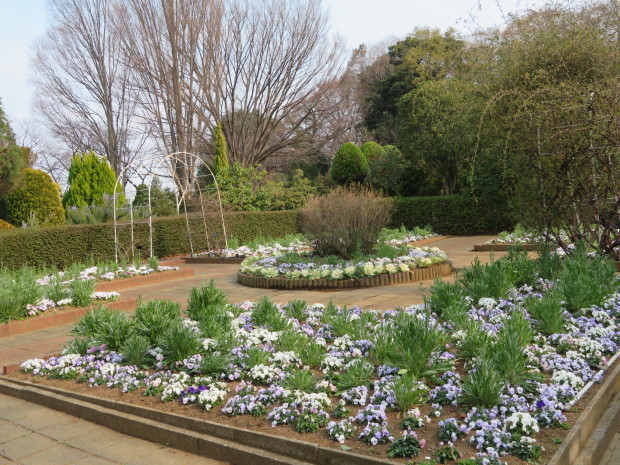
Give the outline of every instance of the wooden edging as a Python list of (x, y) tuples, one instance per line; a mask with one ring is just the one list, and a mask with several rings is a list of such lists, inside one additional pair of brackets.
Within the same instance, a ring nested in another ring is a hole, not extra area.
[(0, 377), (0, 393), (43, 405), (105, 426), (127, 434), (155, 442), (168, 444), (172, 447), (214, 459), (228, 462), (235, 465), (387, 465), (395, 462), (322, 446), (317, 444), (234, 427), (198, 418), (194, 418), (119, 401), (110, 400), (34, 383)]
[[(619, 409), (609, 410), (610, 404), (620, 391), (620, 363), (608, 376), (599, 390), (589, 403), (581, 414), (558, 450), (549, 461), (547, 465), (572, 465), (577, 463), (578, 459), (580, 464), (582, 463), (583, 453), (586, 449), (589, 441), (594, 434), (598, 424), (604, 425), (603, 431), (599, 431), (598, 437), (587, 458), (587, 463), (598, 464), (615, 435), (620, 425), (620, 413)], [(606, 421), (601, 421), (608, 412), (613, 416)]]
[(137, 306), (137, 299), (131, 298), (114, 302), (102, 301), (95, 301), (91, 306), (64, 311), (52, 314), (29, 317), (23, 320), (19, 320), (0, 325), (0, 338), (21, 334), (33, 331), (75, 322), (82, 318), (91, 308), (101, 305), (105, 306), (113, 310), (121, 311), (133, 309)]
[(193, 257), (182, 257), (183, 263), (186, 264), (240, 264), (246, 258), (232, 257), (217, 257), (199, 256)]
[(522, 250), (529, 251), (537, 251), (539, 247), (539, 244), (478, 244), (474, 246), (474, 252), (508, 251), (511, 249), (518, 248)]
[(421, 246), (439, 241), (450, 238), (452, 236), (446, 235), (442, 235), (440, 236), (435, 236), (420, 240), (411, 242), (408, 243), (409, 246)]
[(380, 275), (358, 279), (343, 279), (339, 280), (327, 279), (312, 279), (268, 278), (238, 273), (237, 278), (238, 283), (244, 285), (251, 287), (285, 289), (330, 289), (363, 288), (430, 280), (440, 277), (449, 275), (452, 271), (452, 266), (450, 262), (446, 262), (425, 268), (416, 268), (409, 271), (394, 273), (385, 273)]
[(181, 269), (179, 270), (173, 270), (158, 272), (154, 272), (148, 275), (142, 276), (137, 276), (126, 278), (121, 278), (110, 281), (104, 281), (96, 283), (95, 291), (101, 292), (116, 291), (127, 289), (140, 286), (144, 286), (193, 276), (194, 272), (192, 269)]

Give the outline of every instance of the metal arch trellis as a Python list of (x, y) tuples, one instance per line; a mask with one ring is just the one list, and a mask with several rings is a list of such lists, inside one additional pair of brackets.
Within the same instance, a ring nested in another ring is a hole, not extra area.
[[(132, 167), (138, 169), (148, 167), (151, 182), (147, 182), (148, 192), (148, 214), (149, 236), (149, 257), (153, 257), (153, 229), (151, 195), (151, 186), (157, 171), (164, 164), (172, 160), (190, 170), (196, 165), (188, 166), (186, 160), (178, 157), (178, 155), (190, 156), (194, 162), (202, 163), (207, 169), (214, 182), (216, 190), (219, 207), (225, 246), (228, 247), (227, 234), (220, 192), (216, 177), (208, 165), (198, 156), (192, 153), (180, 151), (165, 155), (157, 155), (136, 160), (123, 168), (115, 184), (113, 198), (114, 241), (115, 245), (115, 260), (118, 264), (120, 248), (118, 228), (128, 223), (119, 223), (117, 211), (117, 199), (122, 193), (122, 188), (120, 182), (128, 169)], [(187, 208), (186, 196), (196, 184), (198, 191), (207, 246), (210, 250), (209, 235), (207, 225), (203, 194), (200, 183), (195, 181), (195, 176), (194, 180), (182, 188), (180, 194), (177, 198), (176, 207), (178, 213), (181, 203), (183, 207), (191, 254), (194, 254), (194, 250)], [(134, 236), (134, 220), (133, 207), (130, 202), (128, 208), (130, 217), (129, 222), (131, 233), (131, 254), (133, 260)], [(170, 169), (173, 179), (177, 179), (174, 169)]]

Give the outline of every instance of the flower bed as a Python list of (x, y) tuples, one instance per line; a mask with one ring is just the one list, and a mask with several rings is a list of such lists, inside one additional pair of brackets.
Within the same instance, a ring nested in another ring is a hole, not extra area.
[[(47, 360), (29, 360), (22, 365), (23, 371), (55, 383), (74, 379), (86, 386), (115, 388), (137, 403), (146, 395), (154, 406), (159, 398), (170, 410), (191, 407), (190, 414), (251, 429), (267, 427), (284, 436), (297, 437), (300, 432), (320, 444), (345, 444), (356, 452), (394, 457), (435, 456), (440, 459), (477, 456), (471, 464), (523, 463), (533, 460), (547, 461), (565, 434), (565, 422), (574, 418), (572, 404), (585, 384), (602, 379), (599, 370), (619, 350), (620, 334), (616, 319), (620, 309), (620, 293), (611, 292), (594, 305), (579, 309), (570, 308), (570, 298), (559, 312), (549, 308), (553, 293), (571, 292), (561, 280), (550, 281), (541, 279), (508, 289), (500, 298), (471, 298), (482, 286), (471, 277), (511, 265), (504, 263), (465, 273), (460, 284), (437, 284), (428, 305), (384, 312), (340, 308), (296, 301), (280, 307), (266, 300), (225, 306), (224, 296), (212, 286), (192, 291), (187, 312), (194, 320), (179, 317), (178, 310), (164, 303), (136, 311), (135, 318), (120, 323), (132, 336), (119, 342), (116, 331), (106, 336), (122, 353), (110, 351), (110, 346), (92, 346), (85, 354), (70, 353)], [(106, 341), (105, 324), (96, 324), (111, 318), (101, 311), (76, 328), (82, 342), (74, 342), (70, 347), (89, 347), (95, 341)], [(169, 319), (163, 333), (145, 323), (159, 324), (164, 317)], [(551, 320), (548, 315), (559, 315), (561, 325)], [(448, 295), (456, 296), (451, 304), (445, 305)]]
[[(286, 255), (263, 258), (250, 257), (240, 264), (240, 274), (265, 278), (279, 278), (315, 280), (357, 280), (374, 277), (385, 274), (407, 273), (418, 268), (426, 268), (439, 264), (447, 262), (447, 254), (434, 246), (425, 248), (407, 248), (406, 253), (393, 258), (377, 256), (368, 260), (355, 262), (336, 258), (327, 258), (315, 257), (309, 254), (301, 254), (297, 257)], [(289, 258), (295, 258), (296, 262), (288, 262)]]

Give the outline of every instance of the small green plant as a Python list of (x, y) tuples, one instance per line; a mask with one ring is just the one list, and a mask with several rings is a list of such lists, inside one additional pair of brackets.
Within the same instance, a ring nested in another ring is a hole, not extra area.
[(561, 438), (552, 438), (552, 442), (555, 444), (561, 444), (563, 441), (563, 439)]
[(500, 400), (500, 395), (505, 385), (496, 371), (493, 363), (487, 355), (483, 355), (476, 360), (475, 369), (470, 371), (469, 375), (465, 380), (463, 384), (463, 402), (470, 405), (489, 408), (498, 404)]
[(14, 273), (4, 272), (0, 272), (0, 323), (5, 323), (12, 320), (25, 318), (28, 314), (27, 305), (36, 305), (43, 295), (42, 287), (36, 283), (37, 276), (33, 269), (27, 268), (22, 268)]
[(347, 418), (351, 415), (351, 410), (347, 408), (345, 403), (341, 400), (335, 407), (332, 414), (333, 417), (338, 419), (343, 418)]
[(153, 271), (158, 271), (159, 269), (159, 261), (157, 257), (155, 256), (150, 256), (147, 262), (149, 268), (155, 270)]
[(100, 327), (112, 319), (115, 312), (103, 306), (98, 306), (84, 315), (77, 323), (71, 332), (78, 336), (91, 339), (96, 337)]
[(566, 322), (565, 313), (560, 300), (554, 293), (547, 293), (541, 298), (529, 298), (524, 302), (524, 306), (533, 318), (537, 321), (540, 331), (548, 335), (563, 333)]
[(290, 351), (299, 352), (299, 349), (304, 346), (308, 343), (308, 338), (302, 333), (291, 329), (287, 329), (281, 333), (276, 343), (277, 349), (283, 351)]
[(449, 445), (441, 447), (436, 451), (437, 459), (438, 463), (442, 464), (458, 460), (461, 456), (460, 452), (454, 447)]
[(409, 458), (418, 455), (421, 451), (422, 445), (415, 431), (405, 431), (402, 436), (391, 444), (388, 449), (388, 457), (402, 457)]
[(116, 351), (119, 352), (124, 344), (131, 334), (133, 330), (132, 322), (125, 312), (110, 312), (107, 316), (97, 327), (94, 337), (98, 342), (107, 345), (108, 350)]
[(147, 338), (151, 345), (155, 345), (158, 340), (168, 327), (180, 318), (180, 306), (177, 302), (162, 300), (152, 300), (145, 303), (140, 303), (136, 309), (133, 316), (135, 328), (137, 333)]
[(512, 269), (514, 277), (513, 280), (513, 284), (517, 287), (525, 285), (533, 285), (537, 279), (537, 266), (536, 262), (528, 257), (527, 251), (523, 250), (518, 246), (510, 248), (507, 256), (505, 259), (509, 264)]
[(67, 343), (64, 347), (63, 353), (70, 354), (75, 354), (86, 355), (92, 345), (91, 340), (87, 338), (74, 338)]
[(309, 343), (300, 349), (299, 354), (300, 358), (305, 365), (312, 367), (316, 367), (320, 366), (324, 356), (324, 348), (320, 345), (314, 342)]
[(283, 331), (290, 327), (290, 323), (276, 305), (271, 302), (269, 298), (265, 296), (266, 297), (261, 298), (255, 306), (252, 314), (252, 318), (255, 324), (261, 326), (267, 326), (276, 331)]
[(85, 307), (91, 304), (93, 300), (92, 294), (94, 292), (96, 281), (91, 279), (74, 279), (69, 285), (70, 290), (71, 292), (72, 304), (79, 307)]
[(48, 298), (54, 302), (58, 302), (67, 299), (71, 298), (71, 292), (63, 282), (63, 279), (59, 274), (53, 275), (48, 284), (45, 288), (45, 293)]
[(466, 295), (462, 287), (457, 283), (450, 283), (436, 277), (434, 284), (431, 288), (431, 295), (429, 301), (432, 311), (447, 319), (442, 313), (448, 308), (455, 305), (468, 307), (465, 299)]
[(225, 354), (218, 352), (214, 352), (208, 356), (203, 358), (201, 364), (200, 372), (205, 375), (208, 376), (220, 377), (221, 374), (226, 372), (227, 368), (231, 361), (229, 356)]
[(425, 385), (421, 385), (415, 377), (408, 373), (399, 377), (393, 382), (392, 387), (396, 400), (396, 404), (401, 411), (405, 412), (415, 406), (426, 402), (428, 398), (428, 390)]
[(286, 378), (284, 386), (294, 391), (295, 390), (304, 391), (306, 392), (314, 390), (318, 380), (309, 370), (299, 370), (294, 373)]
[(170, 366), (200, 352), (202, 348), (201, 341), (194, 332), (193, 329), (182, 326), (180, 322), (173, 322), (163, 334), (158, 345), (161, 347), (165, 362)]
[(462, 285), (469, 296), (476, 302), (485, 297), (492, 298), (497, 300), (503, 298), (514, 284), (516, 275), (511, 265), (505, 260), (498, 260), (484, 265), (476, 258), (472, 265), (464, 270), (458, 278), (458, 283)]
[(249, 369), (258, 365), (265, 365), (269, 363), (270, 357), (270, 353), (263, 349), (259, 347), (250, 347), (245, 353), (247, 358), (243, 358), (242, 360), (248, 370)]
[(357, 386), (366, 385), (370, 383), (374, 370), (374, 366), (368, 362), (362, 359), (355, 359), (347, 365), (343, 371), (339, 375), (336, 384), (339, 391), (344, 391)]
[(193, 287), (190, 293), (187, 312), (188, 317), (199, 322), (204, 318), (206, 314), (212, 313), (218, 310), (222, 310), (228, 304), (225, 294), (215, 286), (215, 281), (211, 279), (209, 283), (206, 287), (204, 284), (200, 287)]
[(307, 307), (307, 302), (304, 300), (293, 300), (288, 303), (285, 307), (285, 311), (289, 317), (294, 318), (301, 322), (305, 320), (306, 316), (305, 311)]
[(512, 385), (523, 383), (527, 377), (528, 373), (528, 360), (525, 350), (526, 346), (531, 342), (533, 335), (528, 322), (522, 314), (518, 312), (514, 312), (511, 317), (505, 321), (503, 326), (498, 335), (497, 340), (492, 349), (491, 355), (495, 368), (503, 381)]
[(145, 365), (148, 358), (148, 351), (151, 347), (148, 338), (136, 334), (131, 334), (124, 342), (120, 348), (120, 352), (125, 356), (125, 361), (132, 365), (135, 365), (141, 367)]

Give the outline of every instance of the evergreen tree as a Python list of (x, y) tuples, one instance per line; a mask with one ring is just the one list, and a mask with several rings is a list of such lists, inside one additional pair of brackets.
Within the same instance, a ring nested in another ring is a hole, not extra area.
[[(103, 157), (98, 156), (94, 151), (83, 153), (76, 153), (73, 158), (69, 171), (69, 188), (63, 197), (63, 204), (65, 208), (74, 206), (79, 207), (88, 206), (101, 205), (105, 196), (113, 196), (116, 182), (116, 177), (108, 161)], [(121, 194), (117, 201), (124, 205), (125, 199), (121, 189)]]
[(19, 187), (13, 190), (6, 198), (7, 215), (10, 222), (15, 225), (20, 226), (24, 223), (32, 225), (33, 223), (42, 225), (61, 224), (65, 223), (65, 212), (62, 205), (59, 185), (53, 182), (51, 177), (45, 172), (27, 167), (22, 173)]
[(228, 170), (229, 166), (227, 155), (226, 140), (222, 128), (221, 123), (218, 122), (214, 129), (213, 136), (215, 148), (214, 157), (213, 170), (214, 174), (222, 173), (224, 171)]
[(368, 173), (368, 163), (365, 156), (359, 147), (351, 142), (345, 142), (339, 149), (335, 155), (332, 163), (331, 176), (334, 181), (340, 184), (346, 184), (359, 183), (363, 182)]
[(28, 166), (30, 150), (20, 147), (16, 144), (15, 137), (0, 101), (0, 199), (4, 197), (15, 187), (20, 175), (21, 171)]

